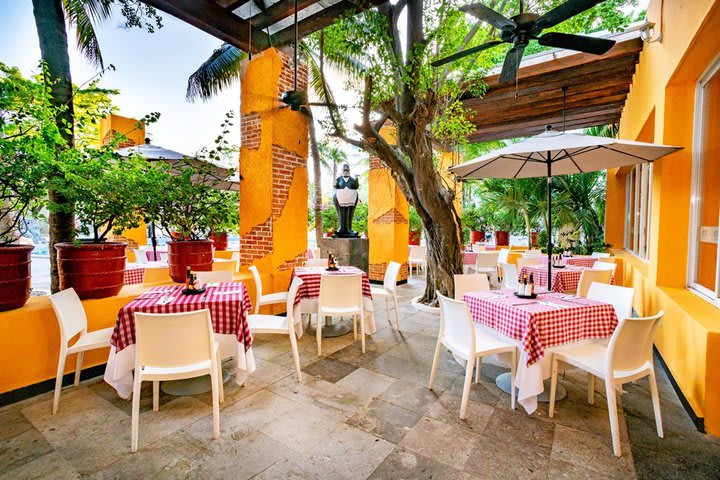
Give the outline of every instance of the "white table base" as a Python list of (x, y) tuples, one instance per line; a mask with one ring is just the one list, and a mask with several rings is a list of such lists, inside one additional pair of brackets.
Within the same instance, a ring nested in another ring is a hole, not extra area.
[[(296, 337), (301, 338), (304, 332), (303, 323), (300, 319), (302, 314), (308, 314), (317, 315), (318, 302), (318, 298), (303, 298), (296, 306), (293, 313), (295, 322)], [(363, 296), (363, 303), (365, 323), (365, 333), (369, 335), (373, 334), (377, 331), (373, 313), (373, 304), (372, 299)]]

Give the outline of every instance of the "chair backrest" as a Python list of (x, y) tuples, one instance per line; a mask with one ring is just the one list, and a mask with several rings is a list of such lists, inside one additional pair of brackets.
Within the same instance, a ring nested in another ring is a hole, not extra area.
[(577, 296), (586, 297), (591, 285), (595, 282), (609, 284), (612, 274), (611, 270), (606, 270), (584, 269), (581, 274), (577, 289)]
[(482, 268), (493, 267), (497, 267), (499, 258), (500, 252), (494, 251), (482, 251), (477, 254), (476, 262), (476, 266)]
[(78, 333), (87, 331), (87, 317), (82, 302), (73, 288), (69, 288), (49, 296), (51, 304), (59, 323), (62, 344), (67, 346), (67, 341)]
[(525, 256), (517, 258), (517, 266), (518, 270), (521, 270), (523, 266), (527, 266), (540, 265), (541, 263), (541, 257), (537, 256), (532, 256), (526, 257)]
[(362, 308), (362, 274), (341, 275), (329, 275), (325, 274), (321, 275), (320, 290), (318, 302), (318, 308), (346, 308), (357, 307)]
[(262, 281), (258, 270), (256, 266), (252, 264), (249, 268), (254, 280), (256, 291), (256, 302), (260, 302), (259, 301), (262, 295)]
[(422, 245), (423, 246), (413, 245), (411, 247), (410, 245), (409, 259), (414, 260), (424, 260), (426, 256), (426, 246)]
[(397, 285), (397, 281), (400, 271), (401, 267), (400, 263), (394, 261), (390, 261), (387, 266), (386, 271), (384, 276), (383, 285), (385, 289), (390, 292), (395, 292)]
[(499, 264), (503, 263), (507, 263), (508, 259), (509, 252), (510, 252), (509, 248), (502, 248), (499, 252), (498, 262)]
[(200, 271), (196, 272), (197, 279), (199, 283), (203, 284), (217, 282), (233, 282), (233, 272), (228, 270), (221, 270), (219, 271)]
[(455, 300), (461, 300), (463, 294), (472, 291), (486, 291), (490, 289), (488, 278), (486, 274), (481, 273), (479, 274), (454, 274), (455, 294)]
[(228, 271), (232, 274), (236, 268), (237, 261), (230, 259), (229, 260), (223, 259), (214, 259), (212, 266), (212, 271)]
[(604, 252), (592, 252), (591, 255), (594, 258), (605, 258), (610, 257), (610, 253)]
[(136, 368), (147, 366), (170, 368), (193, 364), (208, 360), (212, 357), (213, 334), (209, 309), (205, 309), (190, 312), (167, 314), (154, 314), (137, 312), (134, 314), (136, 331)]
[(295, 323), (301, 319), (294, 317), (295, 309), (295, 300), (300, 286), (303, 282), (300, 277), (294, 277), (291, 283), (290, 287), (288, 291), (288, 295), (286, 305), (286, 314), (290, 319), (292, 321), (288, 321), (288, 331), (294, 328)]
[(594, 282), (590, 287), (586, 298), (612, 304), (618, 319), (630, 317), (632, 313), (632, 304), (635, 291), (631, 288), (611, 285), (597, 282)]
[(597, 270), (607, 270), (611, 271), (614, 276), (616, 269), (617, 265), (615, 263), (596, 261), (593, 265), (592, 269)]
[(481, 246), (476, 244), (472, 244), (471, 246), (471, 250), (474, 252), (480, 252), (484, 250)]
[(437, 296), (440, 304), (440, 326), (439, 337), (444, 345), (454, 350), (469, 353), (475, 352), (475, 336), (474, 325), (469, 313), (466, 302), (451, 299), (437, 292)]
[(306, 262), (306, 266), (311, 267), (327, 267), (328, 263), (328, 259), (326, 258), (313, 258), (311, 259), (307, 259)]
[(542, 251), (539, 249), (530, 249), (525, 252), (525, 255), (530, 256), (540, 256), (542, 255)]
[(148, 267), (144, 269), (143, 283), (149, 284), (154, 283), (167, 282), (171, 280), (169, 273), (169, 267)]
[(641, 368), (649, 361), (652, 366), (652, 349), (654, 333), (664, 313), (662, 310), (658, 314), (648, 317), (633, 318), (629, 317), (621, 319), (612, 336), (608, 345), (606, 367), (608, 372), (633, 370)]
[(599, 257), (598, 259), (597, 257), (597, 262), (608, 263), (616, 264), (616, 257)]
[(518, 280), (518, 271), (517, 267), (513, 264), (505, 263), (500, 263), (503, 273), (503, 287), (515, 290), (517, 288)]
[(136, 263), (148, 263), (148, 259), (146, 251), (139, 248), (135, 249), (133, 249), (134, 254)]

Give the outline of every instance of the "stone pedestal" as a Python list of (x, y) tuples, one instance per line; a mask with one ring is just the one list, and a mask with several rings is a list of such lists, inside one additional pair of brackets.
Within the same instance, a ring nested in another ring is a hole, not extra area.
[(337, 261), (340, 266), (354, 266), (368, 273), (369, 263), (369, 241), (365, 238), (323, 238), (321, 241), (321, 256), (326, 259), (330, 252), (335, 256)]

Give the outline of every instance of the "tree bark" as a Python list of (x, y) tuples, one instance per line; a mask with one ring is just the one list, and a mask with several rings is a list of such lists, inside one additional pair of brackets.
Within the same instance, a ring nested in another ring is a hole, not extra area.
[[(33, 10), (42, 58), (45, 65), (45, 82), (49, 84), (51, 89), (51, 103), (57, 109), (56, 122), (60, 134), (70, 148), (74, 146), (74, 112), (72, 92), (72, 82), (68, 50), (68, 40), (63, 9), (61, 0), (33, 0)], [(51, 211), (49, 215), (49, 248), (51, 267), (51, 289), (53, 293), (59, 291), (59, 280), (57, 258), (54, 247), (56, 243), (72, 241), (74, 237), (74, 213)], [(49, 201), (62, 205), (69, 202), (57, 192), (49, 191)]]
[(311, 153), (313, 158), (314, 182), (314, 195), (315, 233), (317, 245), (319, 248), (323, 236), (322, 221), (322, 193), (320, 156), (318, 147), (315, 127), (312, 115), (309, 120), (309, 137)]

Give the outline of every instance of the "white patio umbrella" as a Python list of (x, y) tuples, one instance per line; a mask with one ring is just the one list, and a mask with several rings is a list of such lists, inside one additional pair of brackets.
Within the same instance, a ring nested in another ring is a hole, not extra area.
[(552, 287), (552, 246), (551, 238), (552, 224), (551, 197), (553, 176), (588, 172), (644, 163), (650, 163), (682, 148), (678, 147), (592, 136), (576, 133), (557, 132), (548, 127), (545, 132), (525, 140), (494, 151), (449, 169), (460, 179), (499, 178), (513, 179), (539, 177), (547, 177), (548, 229), (548, 290)]

